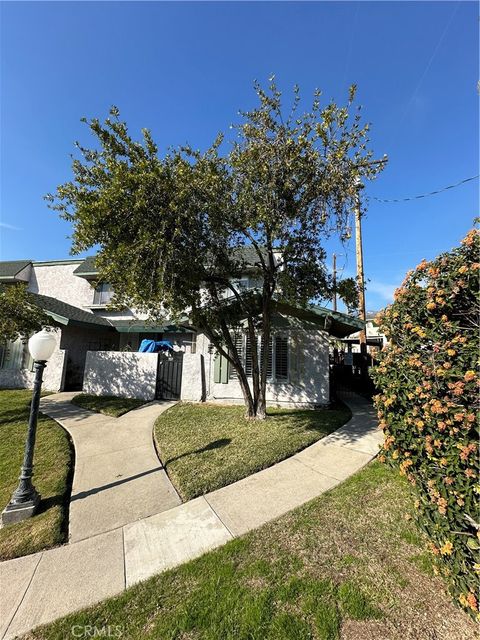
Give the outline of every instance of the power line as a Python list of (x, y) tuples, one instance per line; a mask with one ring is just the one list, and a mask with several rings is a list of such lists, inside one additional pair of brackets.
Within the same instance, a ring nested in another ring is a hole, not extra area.
[(383, 203), (390, 203), (410, 201), (427, 197), (441, 193), (445, 191), (459, 186), (468, 182), (476, 179), (480, 177), (480, 173), (478, 175), (462, 180), (459, 182), (437, 190), (427, 193), (419, 195), (404, 198), (390, 199), (382, 199), (372, 196), (371, 197), (378, 202)]

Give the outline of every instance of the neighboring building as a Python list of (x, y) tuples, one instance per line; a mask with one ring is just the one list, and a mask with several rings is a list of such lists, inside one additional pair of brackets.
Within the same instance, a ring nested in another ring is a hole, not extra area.
[[(86, 259), (44, 262), (20, 261), (0, 263), (0, 283), (24, 282), (42, 309), (51, 317), (57, 327), (58, 347), (48, 364), (45, 376), (45, 388), (52, 390), (82, 389), (90, 393), (145, 398), (180, 398), (193, 401), (243, 402), (243, 398), (236, 373), (224, 358), (217, 355), (205, 335), (189, 325), (152, 326), (132, 309), (112, 310), (109, 306), (113, 293), (108, 283), (99, 283), (94, 257)], [(270, 404), (311, 406), (329, 403), (329, 345), (331, 336), (342, 339), (361, 327), (361, 322), (344, 314), (313, 306), (306, 310), (279, 304), (275, 310), (269, 356), (267, 399)], [(0, 387), (31, 387), (33, 380), (32, 366), (25, 343), (18, 341), (7, 345), (0, 352)], [(175, 352), (167, 354), (137, 353), (142, 338), (171, 341), (175, 346)], [(251, 350), (246, 331), (240, 330), (236, 340), (248, 375), (252, 370)], [(256, 285), (255, 277), (247, 273), (239, 285), (249, 288)]]
[[(374, 358), (377, 353), (387, 344), (387, 337), (381, 332), (379, 327), (375, 321), (376, 313), (372, 312), (367, 312), (367, 317), (365, 325), (365, 330), (367, 341), (367, 352)], [(360, 334), (358, 331), (341, 340), (340, 348), (345, 354), (354, 353), (360, 353)]]

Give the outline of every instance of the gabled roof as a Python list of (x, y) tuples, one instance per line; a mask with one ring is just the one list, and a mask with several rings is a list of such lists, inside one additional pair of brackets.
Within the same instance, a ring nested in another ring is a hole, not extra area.
[(309, 305), (305, 308), (301, 307), (297, 307), (285, 303), (275, 302), (274, 304), (275, 310), (286, 315), (298, 318), (301, 320), (312, 322), (322, 328), (334, 337), (342, 338), (362, 329), (365, 327), (365, 323), (358, 318), (333, 310), (315, 305)]
[(24, 269), (31, 264), (31, 260), (18, 260), (14, 261), (0, 261), (0, 281), (14, 281), (19, 273)]
[(73, 271), (74, 275), (88, 279), (93, 278), (98, 274), (98, 270), (95, 265), (96, 256), (89, 256), (83, 260), (81, 264)]
[(30, 293), (32, 300), (38, 307), (42, 309), (51, 317), (59, 323), (65, 325), (73, 324), (86, 326), (87, 325), (93, 328), (106, 328), (114, 330), (112, 323), (108, 319), (83, 310), (74, 306), (51, 297), (39, 294)]

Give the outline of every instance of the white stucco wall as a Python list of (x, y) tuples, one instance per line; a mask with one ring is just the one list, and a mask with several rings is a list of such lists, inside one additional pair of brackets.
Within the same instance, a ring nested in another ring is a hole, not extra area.
[(128, 398), (137, 398), (152, 401), (155, 397), (158, 354), (148, 353), (116, 352), (102, 351), (87, 351), (83, 387), (83, 392), (96, 395), (111, 395)]
[(203, 354), (197, 353), (185, 353), (183, 357), (182, 382), (181, 387), (181, 400), (193, 402), (200, 402), (206, 398), (206, 383), (204, 362), (204, 358)]
[(30, 278), (29, 289), (32, 293), (36, 293), (52, 297), (77, 307), (82, 308), (93, 304), (93, 297), (94, 291), (89, 282), (83, 278), (73, 275), (73, 271), (77, 268), (82, 261), (69, 262), (66, 264), (33, 264)]
[[(267, 383), (267, 403), (272, 406), (303, 406), (326, 405), (329, 401), (329, 337), (326, 331), (318, 330), (308, 330), (295, 329), (281, 332), (288, 337), (289, 351), (289, 380), (285, 382)], [(208, 353), (208, 341), (203, 335), (197, 337), (197, 351), (204, 354), (204, 359), (206, 386), (206, 400), (228, 403), (243, 402), (243, 396), (238, 380), (230, 380), (225, 384), (214, 382), (213, 372), (214, 353)]]
[[(46, 366), (43, 376), (43, 385), (41, 389), (51, 391), (59, 391), (63, 390), (65, 379), (67, 356), (67, 351), (59, 348), (61, 337), (61, 331), (57, 330), (54, 334), (57, 341), (57, 346)], [(26, 368), (20, 369), (4, 369), (0, 370), (0, 388), (33, 388), (34, 372)], [(30, 360), (26, 356), (25, 361)]]

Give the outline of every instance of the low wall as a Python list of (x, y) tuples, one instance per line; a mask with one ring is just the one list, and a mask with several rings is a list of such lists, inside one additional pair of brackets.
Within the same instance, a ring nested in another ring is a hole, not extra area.
[(95, 395), (110, 395), (127, 398), (136, 398), (146, 400), (151, 400), (155, 399), (158, 354), (149, 353), (116, 352), (110, 351), (87, 351), (83, 387), (83, 392)]
[[(63, 390), (66, 370), (67, 354), (66, 350), (56, 350), (48, 362), (43, 375), (43, 382), (42, 389), (55, 392)], [(34, 376), (36, 374), (28, 369), (5, 369), (0, 371), (0, 388), (16, 389), (19, 388), (33, 388)]]
[(205, 368), (204, 363), (204, 355), (196, 353), (194, 354), (189, 353), (185, 353), (183, 357), (182, 383), (181, 388), (181, 400), (193, 402), (200, 402), (205, 400), (206, 394)]

